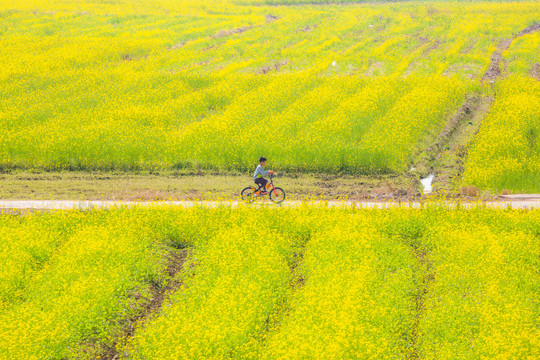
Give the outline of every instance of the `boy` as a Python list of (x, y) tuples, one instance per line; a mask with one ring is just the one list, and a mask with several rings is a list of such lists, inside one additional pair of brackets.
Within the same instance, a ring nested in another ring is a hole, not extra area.
[(275, 174), (275, 172), (273, 171), (265, 171), (263, 168), (266, 164), (267, 159), (264, 157), (260, 157), (258, 167), (257, 167), (253, 177), (254, 181), (259, 187), (257, 194), (263, 193), (262, 194), (266, 193), (267, 188), (268, 184), (268, 180), (263, 177), (264, 176), (270, 174)]

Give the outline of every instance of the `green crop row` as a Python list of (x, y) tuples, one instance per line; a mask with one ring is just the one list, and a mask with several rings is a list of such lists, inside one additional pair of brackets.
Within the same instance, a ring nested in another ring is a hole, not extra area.
[(540, 192), (540, 106), (540, 83), (535, 79), (520, 77), (511, 77), (496, 85), (495, 89), (496, 97), (489, 113), (483, 121), (479, 133), (473, 142), (470, 148), (463, 181), (484, 188), (502, 190), (508, 190), (514, 192)]

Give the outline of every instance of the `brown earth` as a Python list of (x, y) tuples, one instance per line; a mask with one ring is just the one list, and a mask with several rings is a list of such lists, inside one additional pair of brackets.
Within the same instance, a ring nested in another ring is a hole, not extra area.
[(530, 33), (540, 30), (540, 24), (536, 23), (526, 28), (517, 34), (513, 37), (509, 39), (502, 40), (497, 47), (497, 50), (493, 53), (491, 58), (491, 62), (485, 74), (483, 75), (482, 80), (485, 82), (492, 82), (502, 75), (503, 72), (500, 67), (500, 63), (503, 62), (502, 53), (503, 52), (508, 49), (512, 42), (517, 38)]
[(261, 74), (265, 74), (270, 72), (273, 71), (278, 71), (281, 67), (286, 65), (288, 62), (288, 60), (282, 60), (284, 61), (277, 62), (271, 65), (267, 66), (261, 67), (257, 72)]
[(242, 33), (255, 27), (253, 26), (245, 26), (243, 27), (238, 28), (231, 30), (222, 30), (213, 36), (211, 37), (216, 38), (218, 38), (231, 35), (233, 34), (237, 34)]
[(318, 27), (318, 24), (313, 24), (315, 25), (308, 25), (304, 27), (297, 30), (299, 32), (304, 32), (304, 33), (309, 31)]
[(539, 63), (535, 63), (532, 67), (530, 71), (529, 70), (529, 75), (537, 79), (538, 80), (540, 80), (540, 65)]
[[(252, 184), (251, 174), (241, 173), (215, 173), (194, 171), (174, 171), (128, 173), (116, 172), (73, 172), (13, 171), (0, 174), (0, 200), (62, 200), (66, 199), (79, 200), (126, 200), (130, 201), (175, 200), (236, 200), (243, 188)], [(420, 193), (419, 185), (416, 178), (407, 174), (379, 175), (309, 174), (279, 173), (278, 177), (274, 179), (276, 186), (282, 187), (287, 193), (287, 199), (296, 200), (307, 200), (318, 199), (325, 200), (348, 199), (353, 200), (406, 198)]]

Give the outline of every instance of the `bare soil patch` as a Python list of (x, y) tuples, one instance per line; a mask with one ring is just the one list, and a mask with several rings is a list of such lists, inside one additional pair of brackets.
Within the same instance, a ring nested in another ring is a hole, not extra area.
[(526, 28), (516, 35), (516, 37), (519, 37), (524, 35), (529, 34), (535, 31), (539, 31), (540, 29), (540, 23), (535, 23)]
[(444, 71), (442, 75), (444, 76), (448, 76), (454, 73), (460, 72), (464, 72), (466, 77), (469, 79), (475, 79), (477, 76), (477, 74), (481, 68), (482, 67), (478, 64), (452, 64)]
[(242, 33), (249, 30), (253, 28), (253, 26), (246, 26), (238, 28), (231, 30), (221, 30), (216, 34), (213, 36), (211, 37), (215, 38), (218, 38), (228, 36), (233, 34), (237, 34)]
[(430, 46), (423, 50), (422, 54), (424, 57), (430, 53), (431, 51), (435, 50), (440, 47), (443, 43), (444, 42), (439, 39), (435, 39), (435, 40)]
[[(79, 172), (75, 171), (57, 172), (35, 171), (16, 171), (0, 174), (0, 200), (62, 200), (66, 199), (77, 200), (147, 201), (160, 200), (238, 200), (240, 190), (252, 183), (251, 174), (243, 173), (213, 173), (193, 171), (162, 171), (158, 173), (140, 172)], [(418, 193), (416, 178), (408, 174), (370, 175), (318, 174), (286, 173), (280, 172), (275, 181), (276, 185), (286, 190), (288, 199), (297, 200), (323, 199), (327, 200), (346, 199), (353, 200), (402, 198), (412, 196)]]
[(261, 67), (257, 72), (261, 74), (266, 74), (273, 71), (279, 71), (280, 68), (288, 63), (288, 60), (282, 60), (284, 61), (280, 61), (268, 66)]
[[(216, 34), (211, 37), (213, 38), (219, 38), (229, 36), (235, 34), (239, 34), (247, 31), (264, 25), (264, 24), (260, 25), (256, 25), (244, 26), (234, 29), (230, 30), (221, 30)], [(266, 24), (270, 23), (278, 19), (279, 18), (275, 16), (270, 14), (266, 14), (268, 15), (264, 15), (266, 22)]]
[(268, 338), (267, 334), (271, 332), (276, 332), (280, 327), (284, 319), (290, 315), (291, 309), (291, 300), (293, 297), (294, 293), (300, 290), (305, 286), (306, 278), (302, 270), (302, 264), (307, 243), (310, 241), (311, 236), (309, 233), (308, 235), (296, 240), (295, 248), (291, 257), (288, 262), (290, 272), (289, 277), (288, 290), (287, 294), (276, 303), (273, 310), (266, 319), (265, 324), (264, 334), (260, 335), (260, 341), (264, 343)]
[(304, 27), (297, 30), (297, 32), (303, 32), (305, 33), (318, 27), (318, 24), (313, 24), (315, 25), (308, 25)]
[(122, 56), (122, 60), (125, 61), (136, 61), (148, 59), (149, 55), (139, 56), (134, 56), (130, 54), (125, 54)]
[(529, 72), (529, 75), (538, 80), (540, 80), (540, 65), (539, 63), (535, 63), (532, 67)]
[(182, 42), (178, 43), (170, 47), (169, 49), (172, 50), (178, 49), (182, 47), (186, 44), (188, 43), (186, 42)]
[(473, 40), (463, 48), (461, 49), (460, 54), (466, 54), (470, 53), (475, 46), (478, 40), (476, 39)]
[(426, 306), (428, 294), (435, 281), (435, 274), (430, 256), (426, 249), (419, 247), (413, 247), (413, 252), (419, 264), (419, 272), (418, 285), (413, 299), (414, 305), (414, 316), (413, 323), (410, 335), (410, 347), (406, 357), (408, 359), (418, 359), (422, 358), (420, 340), (421, 332), (420, 334), (421, 323), (426, 311)]
[(265, 18), (267, 22), (271, 22), (279, 19), (278, 17), (270, 14), (266, 14), (265, 17)]
[(368, 68), (364, 74), (364, 76), (369, 77), (373, 76), (376, 73), (384, 74), (383, 67), (383, 63), (381, 62), (376, 62), (371, 65)]

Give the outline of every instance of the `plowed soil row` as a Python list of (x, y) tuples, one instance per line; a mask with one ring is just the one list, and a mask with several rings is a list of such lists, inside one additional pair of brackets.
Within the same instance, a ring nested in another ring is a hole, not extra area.
[[(109, 346), (104, 346), (100, 359), (115, 360), (120, 357), (119, 349), (127, 339), (134, 335), (135, 330), (139, 327), (148, 319), (158, 314), (164, 302), (167, 301), (169, 295), (177, 290), (181, 287), (182, 283), (177, 275), (181, 272), (185, 261), (190, 249), (170, 249), (169, 261), (166, 269), (167, 277), (167, 281), (150, 284), (151, 297), (147, 303), (135, 317), (126, 319), (123, 325), (123, 331), (119, 337)], [(136, 293), (134, 296), (138, 296)]]

